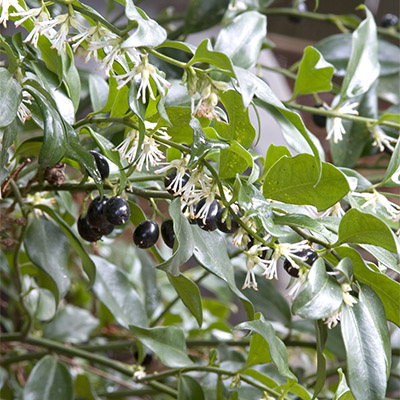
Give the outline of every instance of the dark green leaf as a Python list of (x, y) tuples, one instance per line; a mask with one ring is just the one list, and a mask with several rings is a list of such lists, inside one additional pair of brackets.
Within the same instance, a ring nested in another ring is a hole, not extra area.
[(180, 374), (179, 378), (178, 387), (178, 400), (204, 400), (204, 394), (201, 385), (193, 378), (187, 375)]
[(362, 21), (356, 30), (352, 33), (352, 48), (350, 58), (348, 63), (341, 90), (341, 99), (349, 98), (360, 95), (368, 91), (371, 86), (379, 76), (378, 45), (376, 26), (372, 13), (364, 6), (367, 15), (366, 19)]
[(400, 316), (398, 311), (400, 308), (400, 298), (399, 294), (400, 290), (400, 284), (382, 273), (371, 270), (366, 264), (358, 252), (350, 247), (342, 246), (336, 249), (340, 257), (350, 257), (353, 262), (353, 270), (356, 280), (367, 285), (372, 288), (381, 300), (384, 306), (387, 318), (398, 326), (400, 326)]
[(49, 276), (56, 285), (56, 298), (58, 303), (64, 297), (70, 285), (70, 280), (67, 267), (69, 251), (68, 240), (64, 233), (56, 223), (43, 217), (39, 217), (31, 221), (24, 236), (24, 243), (29, 259)]
[(336, 244), (337, 245), (344, 243), (356, 243), (371, 244), (376, 246), (380, 246), (392, 252), (397, 252), (397, 247), (394, 235), (390, 228), (379, 218), (371, 214), (365, 213), (353, 208), (344, 215), (339, 226), (339, 238)]
[(8, 161), (8, 148), (12, 145), (14, 141), (17, 136), (17, 125), (15, 119), (14, 122), (10, 124), (2, 130), (0, 129), (0, 133), (2, 131), (2, 139), (0, 153), (0, 169), (4, 168), (6, 165)]
[(226, 282), (234, 294), (240, 298), (246, 310), (249, 319), (252, 319), (254, 315), (254, 309), (251, 303), (237, 287), (235, 282), (233, 266), (227, 252), (227, 248), (225, 240), (217, 231), (209, 232), (202, 230), (198, 226), (193, 226), (194, 255), (197, 261), (205, 268), (212, 273)]
[(141, 120), (143, 123), (145, 119), (146, 109), (146, 108), (145, 104), (141, 101), (141, 98), (137, 99), (138, 90), (138, 86), (133, 82), (130, 87), (128, 95), (128, 98), (129, 106), (133, 113), (138, 116)]
[(167, 271), (174, 276), (178, 276), (180, 273), (180, 266), (184, 264), (192, 256), (194, 243), (193, 242), (193, 236), (191, 227), (185, 216), (182, 214), (181, 210), (180, 199), (176, 198), (171, 204), (169, 208), (169, 213), (173, 221), (173, 226), (175, 234), (175, 239), (174, 250), (172, 257), (161, 264), (157, 265), (157, 268)]
[(288, 363), (288, 355), (287, 350), (284, 344), (279, 337), (277, 337), (273, 327), (267, 320), (266, 322), (262, 316), (260, 319), (252, 321), (242, 323), (236, 326), (235, 329), (247, 329), (257, 333), (261, 335), (265, 340), (268, 344), (271, 357), (278, 370), (281, 375), (294, 383), (297, 381), (296, 376), (290, 371)]
[(80, 374), (76, 377), (74, 386), (75, 399), (79, 399), (81, 398), (85, 400), (99, 400), (99, 398), (96, 394), (89, 379), (87, 375)]
[(100, 76), (96, 74), (89, 74), (89, 90), (92, 107), (94, 112), (98, 112), (102, 110), (106, 106), (108, 97), (109, 89), (108, 83)]
[(49, 355), (41, 359), (35, 366), (31, 372), (22, 393), (22, 400), (73, 400), (73, 383), (72, 378), (68, 369), (65, 365), (61, 363), (54, 357)]
[(130, 329), (136, 338), (141, 341), (144, 345), (150, 349), (159, 357), (162, 364), (171, 368), (188, 366), (193, 364), (187, 354), (187, 351), (185, 339), (183, 331), (179, 328), (172, 326), (151, 328), (147, 329), (131, 325)]
[(183, 274), (175, 276), (168, 274), (168, 278), (170, 282), (174, 287), (182, 301), (196, 319), (200, 328), (203, 321), (203, 316), (201, 298), (200, 291), (197, 285), (189, 278)]
[(313, 46), (308, 46), (304, 51), (303, 57), (300, 62), (298, 73), (296, 79), (293, 97), (297, 97), (299, 95), (321, 92), (330, 91), (332, 87), (331, 80), (334, 71), (334, 67), (330, 63), (326, 62), (321, 54)]
[[(61, 56), (58, 53), (56, 48), (52, 48), (52, 43), (49, 38), (45, 35), (39, 35), (38, 44), (41, 53), (41, 57), (45, 63), (48, 69), (56, 74), (58, 78), (59, 82), (61, 82), (63, 77), (63, 65)], [(29, 18), (29, 24), (31, 21)]]
[(62, 342), (75, 343), (81, 343), (89, 340), (90, 334), (99, 324), (99, 320), (91, 315), (87, 310), (68, 304), (60, 310), (59, 310), (55, 318), (48, 324), (44, 327), (43, 336), (46, 338)]
[(317, 346), (317, 377), (314, 390), (313, 399), (315, 399), (324, 387), (326, 380), (326, 359), (323, 353), (327, 338), (328, 334), (327, 325), (320, 320), (315, 322), (316, 330), (317, 336), (316, 334)]
[(0, 95), (0, 128), (4, 127), (10, 124), (15, 118), (17, 114), (17, 111), (22, 99), (22, 90), (20, 85), (12, 76), (6, 68), (0, 68), (0, 86), (1, 90)]
[(266, 17), (255, 11), (250, 11), (239, 15), (229, 24), (222, 29), (218, 36), (214, 47), (216, 51), (222, 52), (228, 55), (234, 65), (247, 69), (252, 68), (258, 60), (259, 55), (262, 43), (266, 35)]
[(110, 311), (118, 323), (127, 329), (129, 325), (146, 326), (148, 323), (146, 314), (142, 302), (125, 273), (116, 266), (103, 258), (96, 256), (91, 256), (97, 268), (96, 280), (92, 288), (95, 294)]
[(270, 168), (265, 178), (263, 188), (263, 194), (267, 198), (289, 203), (301, 205), (314, 205), (319, 211), (324, 210), (337, 203), (349, 190), (349, 186), (346, 179), (342, 173), (332, 165), (327, 163), (322, 163), (322, 174), (318, 183), (319, 174), (315, 159), (313, 156), (304, 153), (291, 158), (283, 157)]
[(342, 289), (335, 279), (326, 273), (324, 260), (320, 257), (313, 265), (308, 274), (306, 283), (302, 291), (297, 296), (293, 302), (292, 307), (292, 312), (304, 318), (313, 319), (320, 319), (328, 317), (338, 310), (342, 303)]
[[(351, 307), (345, 304), (342, 310), (341, 317), (341, 328), (347, 356), (347, 366), (350, 388), (356, 399), (368, 400), (383, 399), (385, 396), (388, 364), (387, 353), (385, 349), (389, 341), (389, 336), (384, 314), (379, 314), (383, 309), (379, 299), (372, 290), (365, 291), (360, 288), (360, 297), (357, 303)], [(384, 333), (381, 329), (385, 326)], [(366, 296), (370, 297), (369, 302)]]

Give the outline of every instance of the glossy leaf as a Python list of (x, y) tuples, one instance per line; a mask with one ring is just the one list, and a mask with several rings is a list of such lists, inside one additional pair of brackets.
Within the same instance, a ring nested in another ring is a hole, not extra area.
[(342, 303), (342, 290), (337, 281), (326, 273), (324, 260), (320, 258), (313, 265), (309, 272), (306, 282), (302, 291), (297, 296), (293, 302), (292, 308), (292, 312), (304, 318), (313, 319), (320, 319), (328, 317), (338, 310)]
[(399, 183), (400, 185), (400, 140), (397, 141), (397, 142), (391, 158), (382, 181), (383, 184), (387, 183), (391, 181), (398, 185)]
[(9, 147), (13, 144), (14, 141), (17, 136), (17, 126), (16, 122), (14, 122), (9, 125), (2, 130), (0, 130), (2, 137), (1, 147), (0, 152), (0, 169), (1, 169), (6, 166), (6, 165), (8, 161), (8, 151)]
[(205, 399), (203, 391), (201, 386), (195, 379), (190, 376), (181, 374), (179, 377), (178, 388), (178, 400), (203, 400)]
[(56, 302), (54, 297), (50, 291), (46, 289), (40, 288), (33, 288), (25, 295), (23, 300), (25, 305), (30, 311), (33, 316), (40, 321), (47, 321), (53, 318), (56, 312)]
[(188, 366), (193, 364), (187, 354), (186, 344), (183, 331), (179, 328), (173, 326), (149, 328), (149, 329), (131, 325), (129, 328), (137, 339), (141, 341), (144, 345), (150, 349), (159, 357), (162, 364), (171, 368)]
[(260, 180), (264, 180), (265, 177), (269, 170), (278, 160), (284, 156), (291, 157), (291, 154), (287, 147), (283, 146), (276, 146), (273, 144), (271, 144), (268, 149), (265, 158), (264, 165), (264, 169), (262, 174)]
[(99, 299), (110, 311), (118, 323), (127, 329), (129, 325), (146, 326), (148, 323), (146, 314), (142, 302), (125, 273), (116, 266), (103, 258), (96, 256), (91, 256), (97, 268), (96, 280), (93, 286), (93, 291)]
[(189, 278), (186, 275), (182, 274), (175, 276), (168, 274), (168, 279), (174, 287), (182, 301), (196, 319), (200, 328), (203, 321), (203, 316), (201, 298), (200, 291), (197, 285)]
[(385, 267), (393, 270), (400, 274), (400, 255), (396, 254), (384, 249), (379, 246), (367, 245), (361, 245), (361, 247), (367, 251), (375, 257), (378, 261), (381, 264)]
[(235, 329), (246, 329), (250, 330), (259, 334), (263, 337), (268, 344), (271, 357), (278, 370), (281, 375), (294, 383), (297, 381), (296, 376), (290, 371), (288, 363), (288, 355), (287, 350), (284, 344), (281, 339), (277, 337), (275, 332), (270, 322), (266, 321), (262, 317), (259, 319), (254, 321), (244, 322), (236, 326)]
[(22, 90), (20, 85), (12, 76), (6, 68), (0, 68), (0, 85), (1, 89), (0, 96), (0, 128), (4, 127), (10, 124), (15, 118), (17, 114), (18, 106), (20, 105), (22, 98)]
[(339, 384), (336, 390), (333, 400), (355, 400), (349, 388), (347, 383), (346, 378), (341, 368), (339, 368), (338, 371), (340, 378)]
[(382, 220), (375, 216), (367, 213), (365, 213), (353, 208), (346, 213), (342, 219), (339, 226), (339, 238), (336, 245), (344, 243), (359, 243), (375, 245), (396, 253), (397, 249), (396, 240), (391, 230)]
[(252, 319), (254, 315), (254, 309), (251, 303), (237, 287), (235, 281), (233, 267), (229, 258), (227, 251), (225, 239), (216, 231), (210, 232), (203, 231), (198, 226), (193, 226), (192, 229), (194, 245), (194, 255), (196, 259), (202, 266), (215, 275), (225, 281), (233, 293), (240, 298), (246, 310), (249, 319)]
[[(379, 300), (372, 290), (365, 291), (364, 297), (363, 290), (365, 289), (360, 289), (360, 297), (357, 303), (351, 307), (346, 305), (342, 308), (341, 319), (341, 326), (342, 334), (346, 350), (348, 375), (350, 387), (355, 399), (370, 400), (380, 399), (385, 397), (387, 375), (386, 374), (388, 365), (387, 354), (384, 349), (389, 343), (389, 336), (384, 314), (378, 314), (383, 310)], [(384, 324), (385, 332), (381, 331)], [(366, 295), (371, 298), (367, 301)]]
[(55, 292), (55, 296), (58, 302), (62, 299), (68, 290), (70, 285), (70, 280), (67, 268), (69, 249), (68, 240), (61, 228), (54, 222), (43, 217), (41, 217), (31, 221), (25, 234), (24, 240), (24, 244), (28, 257), (36, 266), (42, 270), (49, 276), (56, 286)]
[(270, 168), (265, 178), (263, 186), (263, 194), (267, 198), (289, 203), (301, 205), (314, 205), (319, 211), (324, 210), (337, 203), (349, 190), (349, 186), (346, 179), (342, 173), (332, 165), (327, 163), (322, 163), (322, 174), (318, 183), (318, 172), (314, 157), (308, 154), (300, 154), (291, 158), (283, 157)]
[(106, 105), (109, 91), (109, 87), (107, 82), (100, 76), (96, 74), (89, 74), (89, 90), (92, 107), (94, 112), (101, 111)]
[(368, 91), (379, 75), (380, 66), (378, 59), (378, 46), (376, 26), (372, 13), (365, 7), (367, 17), (352, 34), (352, 50), (343, 81), (341, 91), (341, 99), (349, 98), (360, 95)]
[(222, 52), (228, 55), (234, 65), (247, 69), (252, 68), (256, 63), (258, 59), (262, 43), (266, 35), (266, 28), (267, 22), (265, 16), (255, 11), (243, 12), (238, 16), (229, 24), (222, 29), (218, 36), (214, 47), (216, 51)]
[(193, 255), (193, 246), (194, 246), (192, 230), (190, 225), (186, 218), (181, 211), (180, 199), (175, 199), (171, 204), (169, 208), (169, 213), (173, 221), (173, 226), (175, 234), (175, 240), (177, 243), (171, 258), (160, 264), (156, 267), (168, 272), (174, 276), (178, 276), (180, 273), (180, 267)]
[(146, 106), (143, 103), (140, 97), (138, 98), (137, 99), (138, 93), (138, 87), (136, 83), (132, 81), (132, 83), (129, 90), (128, 98), (129, 106), (133, 113), (138, 116), (141, 120), (143, 123), (145, 119), (146, 110)]
[(30, 374), (22, 393), (22, 400), (73, 400), (73, 381), (68, 368), (54, 357), (49, 355), (44, 357), (35, 365)]
[(297, 97), (299, 95), (321, 92), (330, 91), (332, 87), (331, 81), (334, 70), (334, 68), (330, 63), (326, 62), (322, 55), (313, 46), (308, 46), (304, 51), (304, 53), (300, 63), (294, 89), (293, 97)]
[(79, 73), (77, 68), (74, 62), (74, 55), (72, 50), (69, 44), (67, 42), (66, 47), (66, 54), (62, 54), (62, 61), (64, 78), (64, 82), (70, 98), (73, 104), (75, 114), (77, 112), (79, 105), (81, 93), (81, 82)]
[(400, 316), (398, 311), (400, 308), (400, 298), (398, 294), (400, 291), (400, 284), (384, 274), (380, 272), (374, 271), (367, 266), (365, 262), (357, 251), (349, 247), (342, 246), (336, 249), (341, 258), (349, 257), (352, 259), (354, 276), (356, 280), (367, 285), (374, 290), (381, 300), (385, 310), (387, 318), (398, 326), (400, 326)]

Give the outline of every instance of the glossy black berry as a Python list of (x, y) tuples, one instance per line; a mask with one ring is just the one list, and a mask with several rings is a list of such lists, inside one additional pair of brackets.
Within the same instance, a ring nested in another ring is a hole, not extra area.
[[(298, 4), (293, 9), (301, 13), (309, 11), (308, 10), (306, 4), (302, 1), (298, 1)], [(292, 15), (288, 17), (290, 21), (294, 23), (298, 23), (301, 22), (302, 18), (300, 16)]]
[(110, 234), (114, 229), (114, 225), (109, 222), (106, 217), (104, 213), (104, 206), (108, 200), (105, 196), (101, 200), (99, 196), (90, 203), (86, 217), (90, 225), (94, 227), (98, 230), (104, 235)]
[(84, 217), (80, 216), (77, 223), (78, 232), (81, 237), (85, 240), (90, 242), (94, 242), (99, 240), (102, 236), (101, 232), (91, 225), (89, 223), (86, 217)]
[(173, 227), (173, 221), (169, 219), (164, 221), (161, 226), (161, 234), (163, 239), (165, 243), (168, 247), (173, 248), (175, 239), (175, 233)]
[(133, 240), (136, 245), (140, 248), (146, 249), (153, 246), (156, 242), (159, 236), (159, 228), (156, 222), (149, 220), (145, 220), (138, 225), (133, 234)]
[(101, 177), (103, 180), (109, 177), (109, 165), (107, 159), (101, 154), (96, 151), (92, 150), (88, 152), (93, 155), (95, 159), (96, 165)]
[(384, 27), (389, 27), (397, 25), (399, 21), (399, 18), (395, 15), (391, 13), (388, 13), (384, 15), (381, 20), (381, 26)]
[[(207, 215), (205, 219), (198, 217), (196, 217), (196, 222), (199, 227), (204, 230), (209, 231), (213, 231), (217, 229), (216, 218), (220, 208), (218, 201), (214, 200), (209, 207)], [(204, 198), (198, 203), (196, 209), (196, 213), (200, 212), (202, 208), (205, 204), (206, 203), (206, 199)]]
[(183, 175), (178, 183), (176, 180), (177, 175), (177, 171), (178, 170), (174, 169), (172, 171), (167, 174), (164, 180), (164, 184), (166, 189), (169, 193), (173, 195), (177, 195), (178, 194), (180, 189), (187, 183), (190, 177), (190, 176), (187, 170), (184, 175)]
[[(239, 228), (238, 224), (230, 213), (229, 214), (225, 219), (226, 220), (222, 221), (226, 208), (221, 208), (218, 212), (216, 217), (216, 221), (217, 227), (220, 231), (227, 233), (232, 233), (236, 232)], [(227, 223), (228, 217), (230, 220), (230, 228), (229, 228)]]
[[(325, 115), (312, 114), (312, 118), (315, 125), (321, 128), (325, 128), (327, 119)], [(322, 106), (317, 104), (317, 105), (314, 106), (317, 108), (322, 108)]]
[[(293, 254), (301, 259), (310, 266), (317, 260), (318, 256), (316, 252), (310, 249), (306, 249), (308, 250), (304, 250), (294, 253)], [(288, 272), (288, 274), (296, 278), (299, 276), (299, 270), (300, 269), (294, 268), (286, 258), (283, 265), (284, 269)]]
[(114, 225), (121, 225), (125, 224), (128, 220), (130, 216), (130, 209), (128, 204), (122, 197), (116, 196), (118, 197), (112, 197), (107, 201), (103, 207), (104, 213), (108, 222)]

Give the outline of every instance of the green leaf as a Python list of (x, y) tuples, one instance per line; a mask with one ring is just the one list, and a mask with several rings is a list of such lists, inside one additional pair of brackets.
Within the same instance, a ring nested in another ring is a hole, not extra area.
[(218, 52), (213, 50), (211, 43), (209, 39), (204, 39), (197, 48), (195, 53), (191, 60), (186, 65), (191, 66), (197, 63), (201, 62), (210, 64), (218, 68), (232, 76), (234, 76), (233, 68), (231, 60), (224, 53)]
[(229, 24), (222, 29), (219, 34), (214, 47), (216, 51), (222, 52), (229, 56), (234, 65), (247, 69), (254, 67), (258, 59), (262, 44), (266, 34), (267, 21), (265, 16), (255, 11), (249, 11), (239, 15)]
[(66, 46), (66, 54), (62, 54), (62, 58), (64, 81), (66, 87), (68, 91), (69, 97), (73, 104), (75, 113), (77, 112), (79, 105), (81, 93), (81, 82), (79, 73), (77, 68), (74, 62), (74, 56), (71, 48), (68, 43)]
[(400, 184), (400, 140), (397, 141), (397, 142), (389, 163), (384, 176), (382, 179), (382, 185), (383, 185), (391, 181), (395, 183), (396, 184)]
[(134, 33), (129, 36), (121, 45), (121, 48), (140, 47), (144, 46), (147, 47), (154, 47), (159, 45), (166, 40), (167, 36), (165, 29), (156, 22), (148, 17), (144, 12), (144, 11), (135, 7), (132, 0), (126, 0), (125, 14), (129, 21), (137, 21), (137, 27)]
[(73, 383), (72, 378), (68, 369), (65, 365), (59, 362), (55, 357), (49, 355), (44, 357), (35, 365), (30, 374), (22, 393), (22, 400), (73, 400)]
[(10, 124), (15, 118), (17, 114), (18, 107), (22, 100), (22, 90), (20, 85), (12, 76), (6, 68), (0, 68), (0, 85), (1, 89), (0, 96), (0, 128), (4, 127)]
[(190, 376), (181, 374), (179, 377), (178, 388), (178, 400), (203, 400), (205, 399), (203, 391), (201, 386), (195, 379)]
[(326, 273), (324, 260), (320, 257), (313, 265), (309, 272), (307, 279), (303, 289), (297, 296), (293, 302), (292, 307), (292, 312), (304, 318), (317, 320), (328, 317), (338, 310), (342, 303), (342, 289), (335, 279)]
[(288, 203), (302, 205), (314, 205), (319, 211), (324, 210), (335, 204), (345, 196), (349, 190), (349, 186), (345, 177), (339, 170), (332, 165), (327, 163), (322, 163), (322, 174), (318, 183), (319, 176), (315, 158), (313, 156), (304, 153), (291, 158), (283, 157), (276, 162), (270, 169), (265, 178), (263, 186), (263, 193), (266, 198), (272, 199)]
[(265, 157), (264, 168), (263, 172), (260, 178), (261, 181), (263, 181), (270, 168), (281, 158), (284, 156), (291, 157), (291, 154), (287, 147), (283, 146), (276, 146), (273, 144), (271, 144), (268, 149)]
[(400, 316), (398, 311), (400, 308), (400, 296), (398, 295), (400, 291), (400, 284), (382, 273), (371, 270), (366, 264), (358, 252), (350, 247), (342, 246), (336, 249), (340, 257), (350, 257), (353, 262), (353, 268), (354, 276), (356, 280), (367, 285), (372, 288), (381, 300), (384, 306), (387, 318), (398, 326), (400, 326)]
[(138, 87), (136, 83), (132, 82), (129, 90), (128, 97), (129, 106), (133, 113), (139, 117), (142, 122), (144, 122), (145, 118), (146, 111), (146, 107), (143, 103), (140, 98), (138, 100), (137, 96), (138, 92)]
[[(110, 116), (116, 118), (122, 118), (127, 112), (129, 108), (128, 100), (128, 96), (129, 90), (127, 86), (123, 86), (123, 87), (119, 89), (115, 89), (114, 87), (110, 85), (109, 98), (106, 105), (105, 109), (107, 109), (109, 105), (111, 110)], [(108, 103), (111, 97), (111, 104)], [(106, 110), (101, 111), (106, 112)]]
[(294, 98), (300, 95), (321, 92), (330, 91), (332, 88), (331, 80), (334, 71), (334, 67), (324, 59), (320, 52), (312, 46), (308, 46), (304, 51), (303, 57), (300, 62), (298, 73), (296, 79), (293, 96)]
[(68, 240), (64, 233), (56, 223), (43, 217), (39, 217), (31, 221), (24, 236), (24, 244), (28, 257), (36, 266), (42, 270), (49, 276), (56, 286), (55, 296), (58, 303), (68, 291), (70, 284), (70, 280), (67, 268), (69, 252)]
[(234, 294), (240, 298), (246, 310), (249, 319), (254, 318), (254, 309), (251, 303), (237, 287), (235, 282), (233, 266), (227, 252), (227, 247), (225, 239), (217, 231), (210, 232), (204, 231), (196, 226), (192, 226), (193, 239), (194, 243), (194, 255), (196, 259), (202, 266), (215, 275), (225, 281)]
[(80, 343), (88, 341), (90, 337), (90, 333), (98, 326), (99, 320), (86, 310), (69, 304), (68, 303), (65, 307), (58, 311), (57, 316), (48, 324), (44, 326), (43, 337), (61, 342), (76, 343)]
[(345, 257), (344, 259), (343, 257), (335, 267), (336, 270), (340, 271), (345, 278), (350, 284), (352, 282), (353, 272), (353, 263), (351, 258), (349, 257)]
[(172, 326), (151, 328), (147, 329), (131, 325), (129, 328), (137, 339), (141, 341), (144, 345), (154, 352), (160, 359), (161, 363), (172, 368), (188, 366), (193, 364), (187, 354), (187, 351), (185, 339), (183, 331), (179, 328)]
[(180, 199), (176, 198), (171, 204), (169, 208), (169, 214), (173, 220), (173, 226), (175, 234), (175, 238), (174, 251), (170, 259), (169, 259), (155, 267), (166, 271), (174, 276), (178, 276), (180, 273), (180, 266), (190, 259), (193, 253), (193, 246), (194, 246), (192, 230), (190, 225), (186, 218), (181, 211)]
[(378, 46), (376, 26), (372, 13), (364, 6), (366, 13), (366, 20), (362, 21), (356, 30), (352, 33), (352, 48), (350, 58), (347, 67), (345, 77), (344, 75), (341, 91), (341, 100), (360, 95), (368, 91), (371, 86), (379, 76), (380, 65), (378, 59)]
[(33, 288), (24, 296), (23, 300), (25, 305), (30, 311), (33, 316), (40, 321), (47, 321), (53, 318), (56, 312), (56, 305), (55, 298), (49, 290), (41, 288)]
[(80, 374), (76, 377), (75, 382), (74, 389), (75, 399), (79, 399), (81, 398), (85, 400), (99, 400), (99, 398), (96, 394), (89, 379), (87, 375)]
[(89, 84), (89, 90), (92, 107), (94, 112), (98, 112), (102, 110), (106, 106), (109, 92), (109, 86), (105, 79), (100, 76), (96, 74), (90, 74), (88, 82)]
[(69, 225), (62, 219), (60, 215), (51, 208), (45, 205), (38, 205), (35, 205), (35, 207), (45, 212), (53, 218), (57, 223), (64, 233), (68, 238), (70, 244), (76, 253), (78, 254), (82, 261), (83, 268), (89, 280), (89, 288), (93, 285), (95, 279), (96, 273), (96, 268), (93, 262), (87, 253), (81, 242), (75, 234), (71, 229)]
[(356, 209), (351, 209), (345, 214), (340, 223), (339, 228), (339, 238), (335, 246), (345, 243), (357, 243), (370, 244), (381, 247), (395, 253), (397, 252), (396, 240), (392, 231), (382, 220), (375, 216), (367, 213), (362, 212)]
[(185, 21), (185, 33), (191, 33), (201, 31), (218, 24), (221, 20), (229, 4), (229, 0), (190, 0), (186, 10)]
[(141, 300), (129, 280), (126, 274), (116, 266), (103, 258), (96, 256), (91, 256), (97, 268), (96, 280), (93, 286), (93, 291), (99, 299), (110, 311), (118, 323), (127, 329), (129, 325), (144, 326), (148, 326), (147, 316)]
[(168, 274), (168, 279), (175, 289), (184, 304), (189, 310), (196, 319), (200, 328), (203, 321), (203, 316), (201, 298), (200, 291), (197, 285), (189, 278), (186, 275), (182, 274), (175, 276)]
[(268, 344), (271, 357), (278, 370), (281, 375), (294, 383), (297, 382), (296, 376), (290, 371), (288, 363), (288, 355), (287, 350), (284, 344), (280, 338), (276, 336), (276, 334), (270, 322), (266, 321), (261, 315), (260, 319), (248, 322), (244, 322), (240, 324), (235, 327), (236, 330), (243, 329), (247, 329), (257, 333), (261, 335), (265, 340)]
[(14, 122), (10, 124), (2, 130), (0, 129), (1, 134), (2, 132), (2, 139), (0, 153), (0, 169), (4, 168), (6, 165), (8, 161), (8, 149), (13, 143), (17, 136), (17, 126), (16, 121), (14, 118)]
[(341, 368), (339, 368), (338, 371), (340, 378), (339, 384), (336, 390), (335, 396), (334, 396), (333, 400), (355, 400), (354, 397), (350, 391), (350, 389), (347, 384), (346, 378)]
[(361, 247), (367, 251), (375, 257), (379, 263), (385, 267), (393, 270), (400, 274), (400, 255), (392, 253), (378, 246), (368, 245), (361, 245)]
[(255, 332), (251, 337), (250, 342), (250, 346), (247, 358), (246, 364), (246, 368), (256, 365), (261, 364), (265, 364), (271, 362), (272, 360), (269, 350), (268, 342), (263, 338), (263, 336)]
[[(39, 50), (40, 48), (41, 57), (45, 63), (48, 69), (56, 74), (58, 78), (59, 82), (62, 82), (63, 76), (63, 65), (61, 56), (58, 53), (56, 48), (52, 48), (52, 43), (47, 36), (43, 35), (39, 35), (38, 44)], [(29, 31), (33, 29), (33, 25), (32, 27)], [(31, 23), (31, 20), (28, 21)]]
[[(372, 290), (367, 290), (364, 287), (360, 289), (360, 296), (358, 302), (351, 307), (345, 304), (342, 310), (341, 317), (341, 330), (346, 350), (348, 375), (350, 387), (353, 394), (356, 399), (369, 400), (381, 399), (385, 398), (387, 376), (388, 363), (387, 347), (389, 344), (389, 336), (386, 323), (385, 315), (379, 299)], [(378, 313), (382, 310), (382, 314)]]
[(315, 399), (324, 387), (326, 380), (326, 359), (323, 353), (327, 338), (328, 334), (328, 330), (327, 325), (320, 320), (315, 322), (316, 330), (317, 352), (317, 377), (314, 390), (313, 399)]

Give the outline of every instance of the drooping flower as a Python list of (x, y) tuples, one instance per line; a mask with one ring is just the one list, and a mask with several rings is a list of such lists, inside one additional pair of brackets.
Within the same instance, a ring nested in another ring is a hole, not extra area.
[(21, 12), (25, 11), (19, 3), (18, 0), (0, 0), (0, 6), (1, 10), (0, 19), (0, 26), (2, 23), (4, 28), (7, 28), (7, 22), (9, 19), (10, 14), (9, 12), (10, 8), (14, 8), (17, 12)]
[(338, 310), (333, 313), (333, 314), (326, 318), (323, 318), (323, 320), (328, 327), (328, 329), (332, 329), (333, 328), (337, 325), (341, 318), (341, 309)]
[[(333, 118), (332, 125), (331, 129), (329, 131), (327, 137), (327, 141), (333, 136), (334, 143), (337, 143), (343, 139), (343, 136), (346, 132), (343, 126), (342, 118), (338, 116)], [(351, 103), (348, 101), (344, 102), (339, 108), (335, 110), (337, 113), (341, 114), (358, 115), (358, 111), (354, 109), (360, 104), (358, 103)]]
[(47, 15), (47, 11), (46, 6), (42, 5), (41, 7), (29, 9), (11, 13), (10, 15), (15, 18), (21, 18), (14, 22), (14, 23), (17, 28), (27, 20), (31, 18), (34, 18), (36, 22), (36, 18), (43, 12)]
[(23, 90), (22, 93), (22, 100), (19, 106), (18, 105), (17, 115), (23, 125), (26, 121), (32, 118), (32, 114), (30, 110), (27, 106), (26, 104), (30, 105), (33, 103), (31, 102), (32, 96), (27, 91)]
[(341, 285), (342, 291), (342, 297), (344, 302), (351, 307), (355, 304), (357, 303), (357, 301), (349, 292), (352, 290), (350, 284), (346, 283), (345, 283)]
[[(244, 228), (240, 227), (239, 228), (232, 236), (233, 238), (233, 245), (242, 249), (246, 248), (247, 244), (251, 241), (251, 239), (248, 233)], [(255, 231), (256, 229), (256, 225), (253, 219), (249, 217), (242, 217), (241, 219), (246, 226), (250, 229)]]
[(377, 127), (373, 130), (373, 135), (374, 141), (371, 145), (379, 147), (380, 152), (383, 152), (385, 149), (385, 147), (391, 150), (392, 151), (394, 151), (394, 146), (393, 148), (392, 142), (393, 144), (397, 143), (398, 139), (385, 134), (382, 130)]

